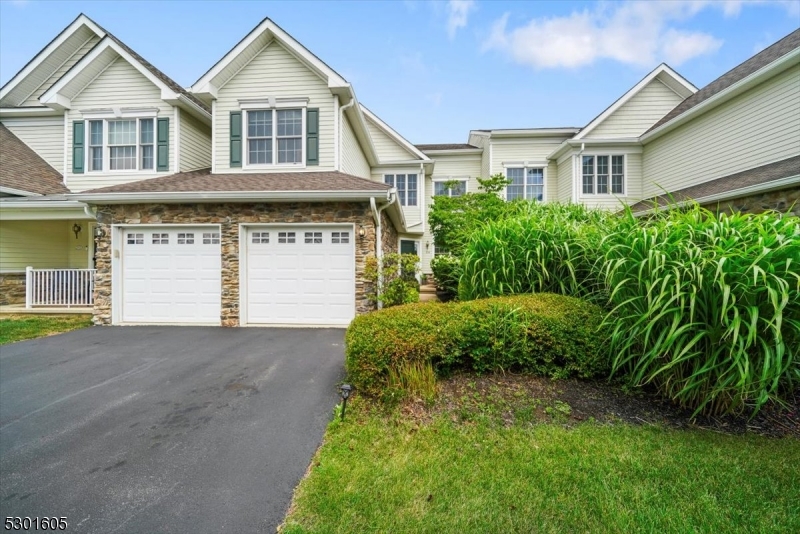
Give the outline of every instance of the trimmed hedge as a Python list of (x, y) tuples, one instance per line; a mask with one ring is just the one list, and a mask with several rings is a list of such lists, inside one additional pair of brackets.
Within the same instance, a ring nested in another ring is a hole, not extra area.
[(605, 314), (601, 308), (576, 298), (552, 294), (540, 294), (493, 298), (464, 302), (438, 303), (433, 302), (413, 304), (386, 309), (357, 317), (346, 331), (346, 366), (349, 379), (361, 392), (377, 396), (386, 388), (389, 369), (406, 362), (431, 362), (439, 371), (465, 367), (480, 372), (498, 370), (522, 370), (555, 377), (577, 376), (590, 377), (609, 371), (608, 335), (599, 329)]

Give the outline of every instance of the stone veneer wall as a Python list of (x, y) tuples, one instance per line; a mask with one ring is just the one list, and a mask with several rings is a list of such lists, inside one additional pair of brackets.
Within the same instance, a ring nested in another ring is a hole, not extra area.
[(26, 300), (26, 273), (4, 273), (0, 275), (0, 305), (20, 304), (24, 304)]
[(717, 203), (704, 204), (703, 207), (715, 211), (751, 213), (757, 214), (772, 210), (784, 213), (788, 211), (793, 215), (800, 216), (800, 186), (787, 189), (763, 193), (752, 195)]
[(395, 228), (385, 211), (381, 213), (382, 237), (382, 251), (387, 254), (392, 253), (398, 253), (398, 234)]
[[(100, 325), (111, 324), (111, 224), (219, 224), (221, 229), (222, 270), (221, 321), (222, 326), (239, 326), (239, 223), (354, 223), (356, 227), (355, 253), (356, 287), (355, 294), (357, 315), (374, 309), (365, 296), (363, 274), (366, 256), (375, 254), (375, 225), (368, 203), (340, 202), (335, 203), (304, 203), (244, 204), (233, 203), (203, 204), (157, 204), (111, 205), (97, 206), (98, 226), (104, 230), (105, 236), (98, 243), (95, 265), (97, 272), (95, 283), (94, 323)], [(384, 223), (384, 247), (394, 233), (392, 251), (397, 249), (397, 234), (387, 217)], [(362, 238), (357, 238), (359, 225), (363, 225), (366, 235)]]

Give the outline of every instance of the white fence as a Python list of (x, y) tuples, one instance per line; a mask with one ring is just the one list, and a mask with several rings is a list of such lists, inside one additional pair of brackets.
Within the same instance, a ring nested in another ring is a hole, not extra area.
[(35, 269), (26, 267), (26, 308), (31, 308), (35, 306), (74, 307), (85, 307), (93, 305), (94, 282), (95, 269)]

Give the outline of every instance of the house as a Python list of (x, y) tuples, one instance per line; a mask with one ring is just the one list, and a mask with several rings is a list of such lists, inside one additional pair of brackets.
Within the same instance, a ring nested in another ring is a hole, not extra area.
[(800, 31), (795, 32), (700, 90), (665, 64), (657, 67), (585, 127), (473, 130), (464, 144), (414, 145), (358, 101), (352, 84), (267, 18), (187, 89), (178, 84), (88, 17), (80, 15), (0, 90), (0, 303), (33, 306), (92, 306), (95, 324), (347, 325), (356, 314), (371, 310), (364, 273), (366, 257), (391, 251), (418, 252), (425, 273), (435, 250), (426, 217), (436, 195), (456, 195), (478, 189), (477, 177), (502, 173), (512, 181), (503, 194), (509, 199), (574, 202), (615, 210), (625, 203), (644, 213), (667, 191), (734, 210), (787, 209), (800, 188)]

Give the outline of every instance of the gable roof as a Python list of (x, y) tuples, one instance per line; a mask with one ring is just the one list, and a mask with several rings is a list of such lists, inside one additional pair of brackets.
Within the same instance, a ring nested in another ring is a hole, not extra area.
[[(0, 89), (0, 101), (5, 106), (15, 107), (20, 105), (55, 73), (62, 62), (74, 54), (83, 43), (85, 35), (95, 35), (101, 37), (105, 36), (105, 31), (85, 15), (81, 13), (29, 61), (7, 82)], [(45, 65), (51, 57), (55, 60), (55, 67)], [(56, 57), (60, 52), (65, 53), (67, 57)]]
[(70, 192), (63, 183), (61, 174), (52, 167), (32, 149), (17, 137), (4, 125), (0, 122), (0, 190), (7, 193), (11, 190), (30, 193), (36, 195), (62, 194)]
[(734, 198), (769, 189), (781, 188), (794, 184), (800, 184), (800, 155), (753, 168), (686, 188), (638, 202), (630, 207), (634, 213), (642, 213), (652, 210), (655, 206), (665, 207), (674, 202), (680, 203), (692, 200), (703, 202), (710, 202)]
[(190, 87), (191, 92), (209, 98), (216, 98), (216, 90), (236, 74), (244, 64), (248, 63), (267, 43), (274, 39), (281, 43), (288, 51), (321, 77), (326, 79), (329, 88), (336, 94), (349, 95), (351, 91), (351, 86), (343, 77), (305, 47), (269, 18), (265, 18), (219, 60)]
[(800, 48), (800, 28), (739, 65), (730, 70), (698, 91), (693, 95), (687, 98), (644, 133), (644, 136), (684, 114), (696, 106), (727, 89), (763, 68), (789, 53)]
[(695, 93), (698, 89), (682, 76), (666, 64), (662, 63), (647, 75), (618, 99), (586, 125), (583, 129), (574, 136), (574, 140), (583, 138), (631, 99), (654, 80), (658, 79), (682, 98), (686, 98)]

